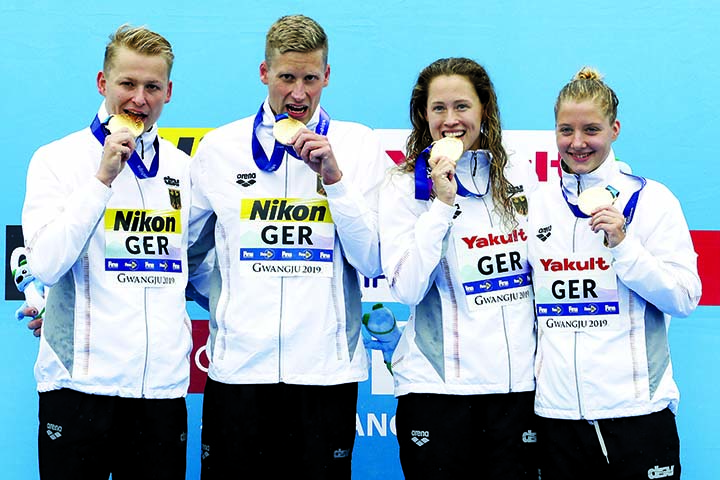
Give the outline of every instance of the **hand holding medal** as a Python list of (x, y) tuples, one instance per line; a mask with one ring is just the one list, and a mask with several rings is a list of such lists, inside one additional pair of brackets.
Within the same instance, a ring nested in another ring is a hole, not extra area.
[(107, 186), (110, 186), (112, 182), (122, 170), (125, 164), (134, 152), (135, 146), (135, 139), (141, 135), (145, 129), (144, 122), (138, 118), (127, 114), (119, 114), (115, 115), (111, 115), (105, 124), (105, 128), (109, 134), (104, 140), (103, 151), (103, 156), (96, 177)]
[(578, 208), (587, 215), (591, 216), (589, 223), (593, 232), (603, 231), (605, 235), (604, 245), (612, 248), (619, 244), (625, 237), (625, 218), (623, 214), (616, 209), (613, 205), (616, 199), (619, 195), (619, 192), (611, 186), (603, 187), (598, 186), (585, 189), (578, 197)]
[(308, 130), (304, 124), (298, 120), (283, 115), (283, 118), (278, 118), (273, 127), (273, 135), (277, 141), (285, 146), (292, 155), (300, 159), (321, 177), (323, 183), (330, 184), (337, 182), (342, 176), (327, 138), (324, 134)]
[(584, 213), (591, 217), (594, 211), (603, 206), (610, 206), (613, 204), (618, 193), (615, 189), (609, 190), (613, 187), (601, 187), (598, 186), (585, 189), (580, 194), (578, 198), (578, 208)]
[(454, 137), (444, 137), (441, 139), (433, 142), (429, 160), (431, 167), (434, 167), (440, 157), (446, 157), (455, 165), (461, 156), (464, 150), (463, 142), (459, 139)]
[(432, 143), (428, 164), (431, 169), (430, 175), (433, 183), (433, 189), (437, 198), (445, 203), (449, 205), (453, 205), (457, 191), (457, 184), (454, 180), (455, 169), (457, 162), (462, 155), (464, 148), (463, 142), (459, 139), (452, 137), (444, 137)]

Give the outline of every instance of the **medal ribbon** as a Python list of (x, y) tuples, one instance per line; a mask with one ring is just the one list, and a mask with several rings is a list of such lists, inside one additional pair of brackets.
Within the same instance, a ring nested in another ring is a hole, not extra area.
[[(429, 146), (420, 153), (416, 161), (414, 174), (415, 178), (415, 198), (419, 200), (429, 200), (432, 187), (432, 180), (430, 177), (430, 168), (427, 162), (433, 145)], [(471, 192), (464, 187), (460, 181), (459, 177), (455, 174), (455, 179), (457, 183), (457, 194), (466, 197), (482, 198), (489, 191), (490, 179), (489, 174), (485, 191), (481, 194), (476, 194)], [(491, 155), (489, 151), (485, 150), (478, 150), (473, 153), (473, 157), (478, 154), (486, 157), (489, 164), (491, 160)]]
[[(633, 193), (623, 211), (623, 214), (625, 218), (625, 227), (629, 226), (633, 219), (640, 193), (646, 185), (647, 181), (644, 177), (634, 175), (623, 172), (620, 173), (632, 177), (639, 181), (641, 185), (639, 189)], [(564, 189), (564, 185), (561, 177), (560, 181), (562, 194), (569, 208), (577, 218), (590, 218), (590, 216), (582, 212), (577, 205), (570, 202)], [(613, 187), (608, 186), (612, 193), (617, 192)]]
[[(159, 168), (159, 139), (156, 135), (153, 145), (155, 152), (154, 158), (151, 163), (150, 170), (147, 169), (136, 151), (133, 151), (131, 157), (127, 160), (127, 164), (134, 173), (137, 178), (141, 179), (152, 178), (156, 176)], [(93, 134), (103, 147), (108, 134), (106, 127), (106, 123), (101, 123), (97, 115), (96, 115), (90, 127)]]
[[(263, 105), (261, 105), (259, 110), (255, 117), (253, 124), (252, 145), (252, 150), (253, 158), (257, 166), (262, 170), (268, 172), (276, 171), (281, 166), (285, 151), (294, 157), (300, 159), (292, 146), (286, 146), (275, 140), (273, 151), (269, 160), (257, 137), (257, 129), (261, 125), (263, 117)], [(325, 136), (329, 128), (330, 118), (326, 111), (321, 107), (319, 107), (319, 120), (314, 133)], [(275, 122), (289, 117), (286, 112), (275, 117)]]

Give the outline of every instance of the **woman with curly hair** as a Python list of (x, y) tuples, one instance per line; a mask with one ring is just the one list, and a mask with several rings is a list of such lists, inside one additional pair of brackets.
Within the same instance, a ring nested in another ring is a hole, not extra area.
[(407, 142), (407, 162), (388, 175), (380, 194), (380, 232), (383, 269), (395, 298), (410, 307), (411, 315), (392, 360), (397, 406), (397, 431), (402, 469), (407, 479), (457, 479), (479, 470), (483, 479), (536, 479), (538, 474), (534, 453), (536, 439), (533, 409), (534, 383), (533, 368), (536, 340), (529, 267), (527, 261), (526, 196), (537, 182), (528, 162), (513, 162), (503, 146), (498, 103), (493, 85), (483, 66), (467, 58), (444, 58), (422, 69), (412, 93), (410, 111), (413, 128)]

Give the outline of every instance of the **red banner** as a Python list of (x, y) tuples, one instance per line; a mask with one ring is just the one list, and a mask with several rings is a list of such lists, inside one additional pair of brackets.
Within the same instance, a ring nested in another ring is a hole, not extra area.
[(190, 384), (188, 391), (190, 393), (202, 393), (205, 386), (209, 361), (205, 352), (205, 348), (209, 332), (208, 320), (192, 320), (192, 327), (193, 347), (190, 360), (191, 361)]
[(703, 294), (700, 301), (700, 305), (711, 306), (716, 306), (720, 305), (720, 278), (718, 274), (720, 271), (720, 231), (700, 230), (690, 231), (695, 249), (698, 254), (698, 270), (702, 283)]

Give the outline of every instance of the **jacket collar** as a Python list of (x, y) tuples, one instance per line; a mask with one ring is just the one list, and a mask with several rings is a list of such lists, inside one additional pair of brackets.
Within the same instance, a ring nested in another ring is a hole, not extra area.
[(562, 186), (569, 200), (573, 200), (577, 198), (578, 194), (589, 187), (598, 186), (605, 186), (611, 183), (611, 181), (620, 171), (620, 167), (619, 163), (615, 161), (615, 156), (614, 152), (611, 148), (608, 155), (598, 168), (589, 173), (583, 174), (577, 174), (571, 173), (566, 170), (566, 165), (562, 162), (562, 172), (561, 176), (562, 182)]

